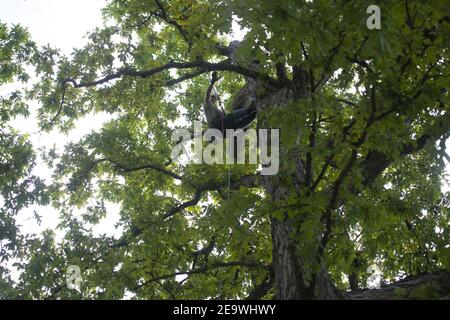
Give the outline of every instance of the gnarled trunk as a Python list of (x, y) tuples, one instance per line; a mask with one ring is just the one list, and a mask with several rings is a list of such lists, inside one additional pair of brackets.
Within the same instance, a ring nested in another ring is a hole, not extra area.
[[(318, 252), (317, 260), (320, 267), (318, 272), (311, 272), (311, 266), (306, 265), (299, 253), (299, 244), (300, 238), (295, 230), (298, 230), (298, 218), (295, 222), (285, 213), (283, 219), (271, 218), (272, 244), (272, 261), (276, 298), (281, 300), (292, 299), (341, 299), (345, 296), (337, 290), (330, 280), (323, 262)], [(300, 149), (298, 145), (292, 150), (287, 150), (281, 142), (280, 149), (280, 171), (277, 175), (266, 177), (264, 186), (273, 201), (283, 200), (295, 191), (286, 188), (286, 180), (291, 178), (292, 185), (296, 186), (297, 191), (305, 189), (306, 175), (304, 160), (300, 155)], [(310, 94), (310, 87), (307, 74), (302, 69), (298, 69), (294, 75), (294, 86), (284, 88), (258, 99), (257, 109), (258, 113), (268, 109), (279, 109), (274, 112), (283, 112), (283, 107), (294, 100), (308, 98)], [(258, 118), (258, 128), (271, 128), (270, 124), (264, 119)], [(287, 174), (283, 168), (295, 167), (295, 174)]]
[[(328, 275), (323, 258), (318, 250), (317, 255), (317, 261), (320, 266), (319, 271), (312, 272), (311, 266), (306, 263), (299, 252), (300, 242), (298, 219), (289, 218), (287, 211), (282, 219), (271, 217), (272, 252), (272, 263), (274, 280), (275, 298), (280, 300), (297, 299), (328, 299), (332, 300), (341, 299), (359, 300), (370, 299), (421, 299), (425, 298), (450, 299), (450, 273), (445, 271), (409, 277), (376, 290), (357, 290), (349, 292), (342, 292), (335, 287)], [(280, 171), (278, 175), (268, 176), (264, 179), (264, 188), (274, 201), (286, 199), (294, 191), (288, 189), (286, 185), (295, 185), (297, 190), (301, 190), (306, 184), (304, 161), (300, 156), (299, 151), (285, 150), (281, 143), (280, 148)], [(286, 87), (259, 100), (258, 105), (259, 112), (269, 108), (278, 108), (282, 111), (283, 106), (295, 99), (302, 98), (304, 93), (309, 91), (304, 88), (292, 88)], [(270, 124), (263, 119), (258, 119), (258, 127), (263, 128), (270, 128)], [(282, 167), (296, 167), (295, 174), (286, 175)]]

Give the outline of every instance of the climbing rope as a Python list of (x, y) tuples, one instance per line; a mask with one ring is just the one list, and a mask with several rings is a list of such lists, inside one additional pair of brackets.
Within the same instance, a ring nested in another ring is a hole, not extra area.
[(230, 191), (231, 175), (231, 171), (229, 167), (228, 170), (228, 192), (227, 199), (231, 198), (230, 197)]
[(223, 107), (221, 107), (221, 127), (222, 137), (225, 138), (225, 134), (224, 130), (225, 132), (224, 123), (224, 115), (225, 113)]

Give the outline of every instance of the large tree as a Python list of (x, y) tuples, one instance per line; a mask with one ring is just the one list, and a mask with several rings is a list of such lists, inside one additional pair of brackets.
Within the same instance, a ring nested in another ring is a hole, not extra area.
[[(88, 44), (68, 57), (48, 48), (41, 49), (34, 62), (40, 80), (27, 94), (41, 103), (39, 114), (42, 130), (70, 130), (85, 114), (103, 112), (112, 116), (100, 131), (67, 146), (62, 155), (52, 149), (44, 155), (54, 170), (54, 180), (47, 190), (53, 205), (60, 210), (61, 228), (66, 233), (62, 242), (56, 243), (53, 231), (22, 243), (19, 256), (26, 260), (16, 265), (23, 272), (13, 294), (26, 298), (121, 298), (125, 295), (149, 299), (260, 298), (295, 299), (442, 298), (450, 294), (449, 195), (441, 191), (447, 156), (445, 142), (450, 134), (449, 95), (449, 4), (443, 1), (390, 1), (381, 3), (381, 29), (368, 30), (366, 23), (370, 1), (281, 1), (113, 0), (104, 9), (105, 27), (91, 32)], [(211, 165), (173, 162), (171, 134), (175, 126), (193, 130), (192, 121), (202, 119), (202, 105), (211, 70), (219, 72), (222, 77), (216, 88), (228, 99), (224, 106), (230, 111), (235, 95), (245, 86), (245, 94), (255, 100), (257, 112), (256, 128), (280, 128), (280, 171), (274, 176), (261, 176), (256, 165)], [(120, 206), (121, 237), (95, 236), (90, 228), (107, 215), (107, 202)], [(83, 278), (81, 293), (66, 288), (65, 271), (69, 265), (79, 265)], [(373, 264), (379, 268), (383, 282), (380, 290), (366, 290)], [(231, 44), (233, 21), (247, 33), (241, 42)]]

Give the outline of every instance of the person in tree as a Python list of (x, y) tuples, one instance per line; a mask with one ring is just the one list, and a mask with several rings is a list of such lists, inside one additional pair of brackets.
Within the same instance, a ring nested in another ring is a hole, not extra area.
[(217, 129), (225, 133), (227, 128), (236, 130), (241, 129), (245, 130), (256, 117), (256, 110), (254, 109), (243, 108), (235, 109), (233, 112), (226, 114), (217, 106), (220, 105), (220, 98), (214, 87), (215, 84), (219, 79), (217, 72), (213, 72), (211, 82), (207, 90), (204, 105), (204, 111), (209, 128)]

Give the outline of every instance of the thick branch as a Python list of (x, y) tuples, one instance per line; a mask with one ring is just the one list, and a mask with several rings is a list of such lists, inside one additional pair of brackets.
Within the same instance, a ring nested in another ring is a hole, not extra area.
[(273, 288), (274, 280), (274, 276), (270, 274), (266, 276), (266, 277), (262, 282), (253, 289), (247, 297), (246, 300), (259, 300), (263, 298), (267, 293), (267, 292)]
[(204, 190), (198, 189), (197, 190), (193, 199), (190, 200), (185, 202), (178, 206), (173, 208), (167, 212), (164, 216), (164, 219), (167, 219), (187, 208), (193, 206), (197, 205), (201, 198), (203, 191)]
[(347, 293), (348, 298), (352, 300), (380, 300), (403, 299), (438, 299), (448, 297), (450, 290), (450, 271), (442, 271), (428, 274), (422, 274), (417, 276), (409, 277), (381, 288), (371, 290), (367, 289), (354, 291)]
[[(176, 207), (171, 209), (165, 214), (164, 219), (170, 218), (172, 216), (182, 211), (187, 208), (192, 206), (197, 205), (201, 198), (203, 192), (208, 191), (213, 191), (218, 190), (227, 186), (229, 181), (224, 181), (217, 183), (207, 183), (197, 187), (196, 192), (193, 199), (183, 203)], [(230, 182), (230, 189), (234, 189), (238, 188), (242, 186), (250, 188), (259, 186), (262, 181), (261, 177), (257, 175), (245, 175), (236, 180)]]
[(194, 72), (185, 74), (179, 77), (180, 78), (172, 79), (166, 81), (165, 86), (171, 86), (196, 77), (202, 74), (207, 73), (207, 71), (201, 69)]
[(127, 68), (122, 69), (116, 72), (94, 81), (77, 83), (75, 79), (68, 78), (63, 82), (68, 83), (72, 83), (75, 88), (81, 88), (92, 87), (106, 83), (112, 80), (119, 79), (126, 76), (133, 77), (147, 78), (167, 70), (174, 69), (184, 69), (199, 68), (208, 71), (228, 71), (237, 73), (255, 79), (260, 79), (266, 82), (270, 85), (276, 88), (282, 86), (279, 81), (259, 72), (237, 65), (230, 64), (226, 61), (222, 61), (218, 63), (213, 63), (199, 60), (192, 62), (177, 62), (171, 61), (161, 66), (156, 67), (152, 69), (140, 71)]
[[(440, 117), (430, 129), (429, 127), (428, 133), (424, 134), (415, 140), (404, 144), (400, 151), (401, 156), (406, 156), (421, 151), (429, 142), (437, 140), (441, 136), (448, 132), (449, 128), (450, 115), (445, 115)], [(371, 183), (393, 162), (392, 158), (378, 151), (374, 150), (369, 152), (360, 165), (363, 175), (363, 185), (367, 186)]]

